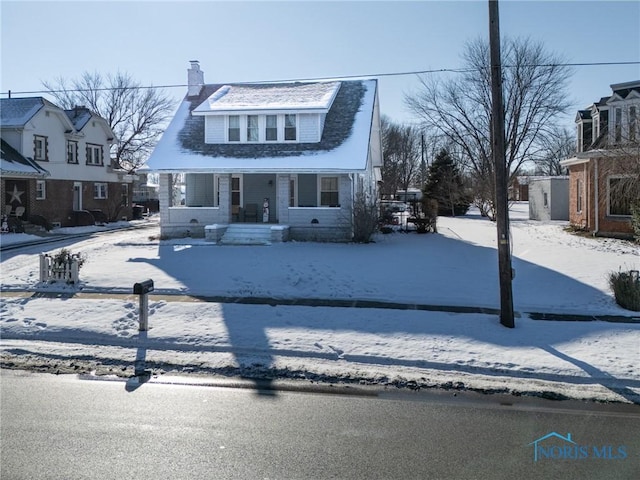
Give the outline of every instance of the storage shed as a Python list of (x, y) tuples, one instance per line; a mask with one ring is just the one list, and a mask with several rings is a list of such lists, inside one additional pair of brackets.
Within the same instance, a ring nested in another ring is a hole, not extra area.
[(533, 220), (539, 220), (543, 221), (554, 220), (569, 220), (569, 176), (529, 177), (529, 218)]

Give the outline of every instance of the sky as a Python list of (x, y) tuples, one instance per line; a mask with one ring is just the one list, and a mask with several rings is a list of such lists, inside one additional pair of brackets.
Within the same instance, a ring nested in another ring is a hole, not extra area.
[[(564, 230), (567, 222), (528, 221), (528, 203), (516, 203), (511, 212), (513, 247), (515, 329), (501, 326), (497, 314), (409, 309), (363, 308), (197, 301), (196, 295), (286, 299), (373, 300), (402, 303), (499, 308), (495, 225), (472, 209), (465, 217), (438, 218), (438, 234), (395, 233), (377, 236), (374, 244), (291, 242), (262, 246), (218, 246), (200, 239), (156, 240), (159, 229), (117, 232), (107, 241), (100, 237), (64, 242), (69, 250), (87, 257), (80, 271), (80, 288), (38, 283), (38, 254), (49, 249), (54, 255), (60, 247), (35, 246), (1, 253), (0, 354), (18, 365), (56, 365), (56, 369), (131, 375), (136, 358), (144, 360), (157, 376), (196, 371), (213, 375), (258, 374), (277, 368), (281, 375), (312, 380), (341, 379), (383, 385), (414, 383), (423, 387), (462, 383), (468, 388), (509, 392), (553, 392), (570, 398), (608, 400), (640, 403), (640, 324), (602, 321), (537, 321), (531, 312), (622, 316), (630, 320), (639, 314), (618, 307), (606, 282), (610, 271), (638, 269), (640, 261), (638, 246), (621, 240), (576, 236)], [(132, 293), (132, 284), (151, 278), (155, 289), (149, 300), (148, 333), (138, 332), (139, 300)], [(24, 242), (32, 236), (22, 234), (2, 234), (2, 243)], [(78, 232), (74, 229), (59, 229), (63, 233)]]
[[(1, 1), (1, 61), (0, 91), (4, 99), (9, 89), (17, 96), (43, 89), (42, 82), (60, 78), (73, 79), (85, 72), (113, 73), (128, 72), (143, 85), (185, 85), (189, 60), (199, 60), (207, 83), (222, 83), (360, 76), (379, 78), (381, 112), (397, 122), (411, 123), (417, 120), (404, 106), (404, 97), (417, 89), (416, 74), (382, 76), (429, 70), (455, 69), (462, 65), (461, 56), (466, 42), (481, 38), (488, 39), (488, 3), (484, 1), (285, 1), (281, 2), (163, 1)], [(499, 3), (501, 36), (531, 37), (571, 63), (640, 62), (640, 1), (536, 1), (503, 0)], [(573, 112), (563, 121), (572, 126), (575, 112), (610, 93), (610, 84), (640, 79), (640, 64), (621, 66), (577, 66), (569, 86)], [(186, 94), (183, 86), (166, 90), (177, 102)]]

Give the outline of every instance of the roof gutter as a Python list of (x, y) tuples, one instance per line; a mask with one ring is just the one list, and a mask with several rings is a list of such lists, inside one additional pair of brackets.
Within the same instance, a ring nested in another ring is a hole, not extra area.
[(598, 160), (597, 156), (594, 160), (594, 179), (595, 187), (594, 185), (595, 203), (595, 228), (593, 234), (595, 236), (597, 236), (599, 231), (599, 187), (598, 164)]

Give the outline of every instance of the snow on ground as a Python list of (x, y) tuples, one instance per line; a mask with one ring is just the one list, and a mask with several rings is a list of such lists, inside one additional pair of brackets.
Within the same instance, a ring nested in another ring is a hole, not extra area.
[[(52, 247), (43, 246), (2, 254), (1, 347), (4, 364), (37, 368), (131, 374), (136, 358), (156, 373), (193, 371), (217, 375), (271, 376), (419, 387), (441, 386), (530, 393), (551, 392), (552, 396), (640, 402), (640, 323), (629, 323), (532, 320), (530, 312), (624, 316), (631, 322), (639, 316), (616, 305), (606, 283), (608, 272), (639, 267), (638, 246), (619, 240), (579, 237), (563, 231), (564, 222), (543, 223), (527, 220), (527, 203), (519, 203), (511, 213), (516, 329), (502, 327), (496, 315), (413, 310), (277, 305), (279, 299), (373, 300), (414, 304), (499, 308), (495, 225), (476, 214), (438, 220), (439, 234), (397, 233), (377, 236), (376, 243), (367, 245), (293, 242), (269, 246), (219, 247), (198, 239), (158, 241), (155, 229), (117, 232), (111, 237), (68, 241), (71, 252), (83, 252), (88, 258), (81, 271), (82, 293), (67, 288), (67, 296), (54, 293), (61, 287), (38, 287), (38, 252)], [(138, 299), (131, 294), (133, 283), (152, 277), (156, 290), (150, 298), (149, 332), (138, 332)], [(196, 296), (273, 297), (272, 305), (202, 302)], [(3, 245), (14, 235), (2, 235)]]

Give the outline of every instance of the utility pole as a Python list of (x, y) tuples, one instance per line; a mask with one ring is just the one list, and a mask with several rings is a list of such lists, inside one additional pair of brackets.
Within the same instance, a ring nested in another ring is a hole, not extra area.
[(489, 0), (491, 80), (492, 102), (492, 134), (495, 180), (495, 209), (497, 229), (499, 269), (500, 297), (500, 322), (503, 326), (511, 328), (515, 327), (514, 320), (512, 289), (512, 275), (508, 211), (507, 178), (505, 155), (505, 126), (502, 83), (498, 0)]

